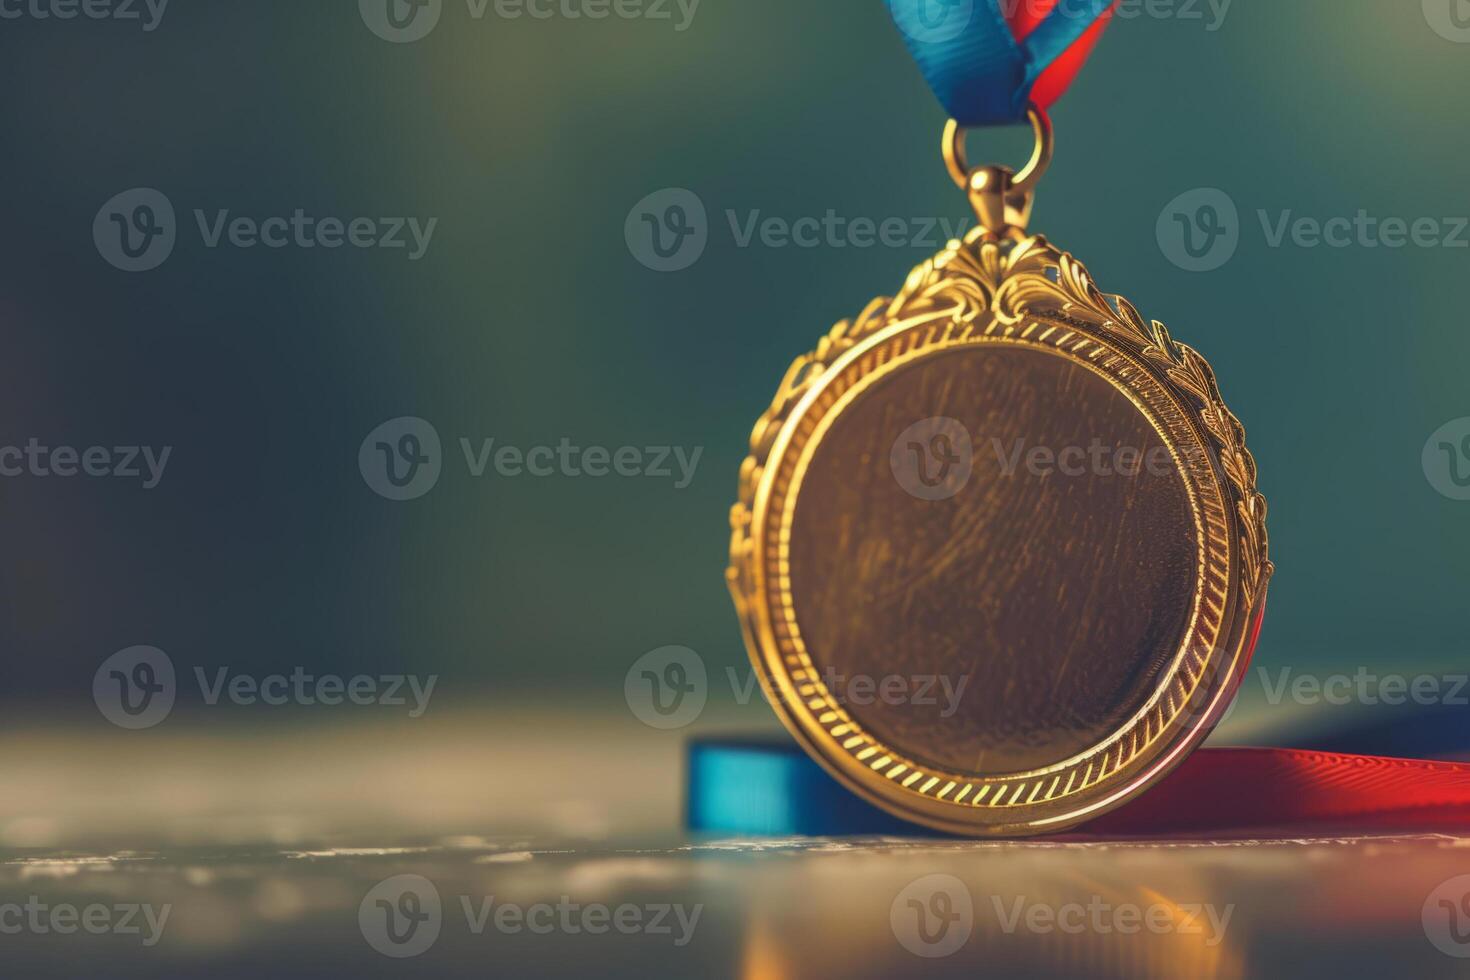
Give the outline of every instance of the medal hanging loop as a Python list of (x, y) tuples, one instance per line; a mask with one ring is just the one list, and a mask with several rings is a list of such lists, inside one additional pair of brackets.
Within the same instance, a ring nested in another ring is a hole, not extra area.
[(981, 227), (995, 237), (1020, 237), (1029, 221), (1036, 186), (1050, 165), (1054, 150), (1054, 135), (1049, 117), (1041, 107), (1031, 103), (1026, 112), (1035, 134), (1035, 145), (1031, 158), (1019, 173), (999, 164), (970, 168), (965, 144), (967, 130), (952, 118), (945, 127), (942, 143), (942, 151), (947, 169), (957, 185), (967, 193)]

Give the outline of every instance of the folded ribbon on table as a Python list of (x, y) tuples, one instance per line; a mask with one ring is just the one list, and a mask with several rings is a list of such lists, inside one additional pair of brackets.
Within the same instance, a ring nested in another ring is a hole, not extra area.
[[(1299, 834), (1308, 832), (1385, 833), (1462, 831), (1470, 822), (1470, 764), (1278, 748), (1202, 748), (1141, 797), (1080, 827), (1077, 834), (1119, 836)], [(689, 744), (686, 818), (690, 831), (759, 836), (928, 835), (932, 832), (894, 817), (849, 792), (789, 739), (696, 739)]]

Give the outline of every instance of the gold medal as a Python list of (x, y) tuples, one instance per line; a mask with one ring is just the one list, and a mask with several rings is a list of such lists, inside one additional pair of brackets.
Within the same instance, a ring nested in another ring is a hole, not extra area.
[(1063, 831), (1118, 806), (1147, 789), (1198, 745), (1226, 707), (1246, 667), (1272, 569), (1255, 464), (1204, 360), (1121, 298), (1100, 293), (1079, 261), (1025, 230), (1036, 183), (1051, 160), (1052, 132), (1044, 111), (1031, 108), (1037, 148), (1023, 171), (966, 165), (963, 130), (951, 122), (944, 137), (945, 162), (976, 210), (978, 227), (912, 271), (897, 297), (876, 299), (793, 364), (754, 430), (732, 518), (730, 585), (752, 659), (785, 724), (809, 753), (851, 790), (898, 816), (943, 831), (980, 836)]

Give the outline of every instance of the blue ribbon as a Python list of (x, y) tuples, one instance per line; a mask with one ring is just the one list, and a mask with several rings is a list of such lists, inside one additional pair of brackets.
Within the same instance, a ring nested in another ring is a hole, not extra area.
[(1060, 0), (1054, 10), (1021, 42), (1016, 41), (1004, 16), (1001, 3), (1018, 3), (1026, 0), (887, 0), (890, 13), (926, 80), (950, 116), (966, 127), (1007, 124), (1024, 121), (1032, 87), (1043, 72), (1094, 25), (1115, 0)]
[(739, 836), (827, 836), (876, 835), (931, 836), (931, 832), (896, 818), (849, 792), (788, 738), (709, 738), (692, 740), (687, 748), (685, 825), (693, 832)]

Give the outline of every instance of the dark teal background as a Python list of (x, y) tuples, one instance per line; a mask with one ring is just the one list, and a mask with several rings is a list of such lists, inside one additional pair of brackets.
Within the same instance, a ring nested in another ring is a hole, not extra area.
[[(472, 20), (455, 0), (426, 40), (392, 46), (367, 31), (353, 3), (174, 3), (156, 32), (116, 23), (0, 21), (0, 167), (0, 444), (173, 444), (167, 478), (152, 492), (107, 481), (10, 479), (0, 482), (0, 635), (8, 670), (5, 699), (90, 705), (91, 674), (106, 655), (131, 644), (155, 644), (183, 663), (267, 670), (440, 672), (442, 695), (548, 697), (567, 684), (616, 697), (629, 664), (655, 646), (689, 645), (717, 672), (745, 660), (723, 582), (729, 507), (750, 427), (792, 358), (876, 293), (891, 293), (930, 249), (736, 248), (724, 214), (962, 217), (968, 211), (937, 158), (941, 115), (876, 1), (704, 0), (686, 32), (667, 21)], [(1201, 21), (1141, 17), (1113, 24), (1080, 84), (1055, 112), (1058, 158), (1042, 186), (1032, 225), (1084, 259), (1104, 289), (1124, 294), (1210, 358), (1259, 462), (1278, 571), (1259, 657), (1267, 665), (1388, 668), (1463, 660), (1470, 506), (1435, 493), (1419, 465), (1425, 438), (1447, 420), (1468, 415), (1470, 249), (1268, 248), (1255, 212), (1413, 218), (1470, 215), (1465, 162), (1470, 152), (1470, 48), (1432, 32), (1417, 2), (1237, 0), (1217, 32)], [(204, 249), (191, 232), (161, 269), (129, 276), (104, 263), (92, 244), (91, 220), (108, 197), (136, 185), (161, 189), (185, 217), (195, 207), (245, 214), (417, 215), (441, 219), (427, 257), (410, 263), (401, 252)], [(468, 478), (454, 442), (460, 435), (517, 444), (704, 446), (695, 483), (679, 492), (666, 480)], [(410, 504), (375, 497), (357, 472), (358, 443), (380, 422), (404, 414), (432, 420), (451, 455), (437, 489)], [(1244, 222), (1240, 252), (1218, 272), (1187, 274), (1160, 253), (1154, 226), (1165, 203), (1196, 186), (1227, 190)], [(692, 189), (710, 209), (711, 245), (692, 269), (660, 275), (635, 262), (623, 238), (632, 205), (665, 186)], [(1026, 133), (977, 135), (973, 152), (1018, 161)]]

